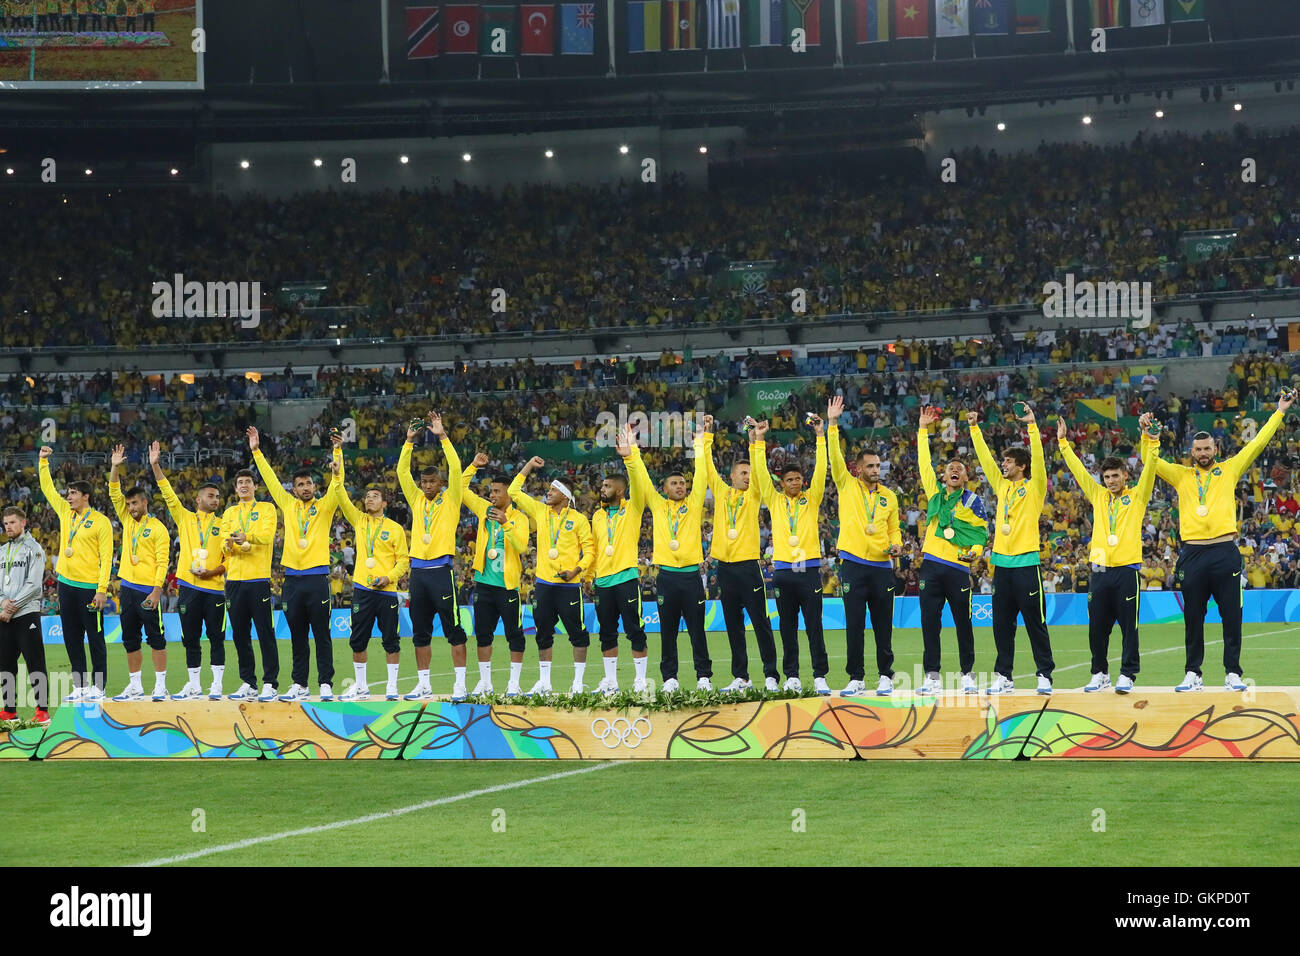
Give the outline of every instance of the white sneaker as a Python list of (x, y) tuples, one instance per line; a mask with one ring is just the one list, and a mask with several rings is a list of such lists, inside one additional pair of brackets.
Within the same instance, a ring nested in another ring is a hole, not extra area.
[(752, 690), (753, 686), (752, 682), (743, 678), (735, 678), (732, 682), (722, 689), (722, 693), (739, 693)]
[(489, 679), (480, 679), (476, 685), (473, 692), (475, 696), (482, 695), (490, 695), (494, 694), (493, 682)]
[(459, 702), (465, 700), (467, 694), (466, 685), (462, 682), (455, 682), (449, 699), (453, 702)]
[(507, 685), (505, 692), (506, 697), (512, 697), (521, 696), (522, 692), (520, 685), (516, 682), (510, 681)]
[(277, 697), (276, 689), (269, 683), (264, 683), (260, 693), (256, 699), (260, 702), (269, 702), (274, 701)]
[(257, 699), (257, 693), (255, 689), (247, 683), (241, 683), (240, 687), (233, 693), (229, 695), (229, 699), (234, 700), (253, 700)]
[(165, 685), (156, 685), (151, 696), (152, 702), (157, 702), (166, 701), (170, 696), (167, 691)]
[(876, 696), (891, 696), (894, 690), (894, 684), (892, 678), (882, 675), (879, 680), (878, 685), (875, 692)]
[(96, 686), (93, 685), (85, 689), (82, 699), (82, 703), (102, 703), (105, 698), (104, 692)]
[(1248, 687), (1239, 675), (1234, 673), (1228, 673), (1225, 678), (1225, 689), (1232, 691), (1239, 692), (1246, 691)]
[(646, 693), (648, 690), (647, 680), (643, 679), (634, 679), (634, 683), (632, 689), (634, 693)]
[(996, 675), (986, 692), (990, 695), (995, 695), (1010, 694), (1014, 693), (1014, 681), (1001, 675)]
[(1126, 675), (1121, 675), (1118, 680), (1115, 686), (1115, 693), (1125, 695), (1131, 692), (1134, 687), (1134, 680)]
[[(289, 689), (285, 694), (279, 696), (278, 700), (282, 702), (295, 702), (308, 699), (309, 693), (306, 687), (293, 683)], [(266, 694), (266, 687), (262, 692)]]
[(343, 702), (362, 701), (370, 700), (370, 695), (367, 684), (354, 683), (352, 687), (339, 696), (339, 700)]
[(789, 692), (802, 693), (802, 685), (800, 679), (797, 677), (788, 677), (782, 688), (785, 691)]
[(408, 694), (404, 695), (404, 699), (408, 701), (428, 700), (432, 698), (433, 694), (432, 689), (430, 685), (417, 683), (417, 686)]
[(78, 703), (82, 702), (84, 695), (84, 689), (80, 687), (75, 687), (68, 696), (64, 697), (63, 703)]
[(863, 680), (851, 680), (843, 690), (841, 690), (839, 696), (844, 697), (852, 697), (863, 696), (866, 690), (866, 686)]
[(209, 690), (208, 695), (208, 700), (221, 700), (224, 695), (220, 682), (213, 682)]
[(182, 701), (200, 699), (203, 695), (200, 685), (196, 683), (187, 683), (175, 694), (171, 695), (171, 700)]
[(319, 699), (322, 701), (332, 701), (334, 697), (331, 684), (323, 683), (319, 687)]
[(581, 679), (575, 678), (571, 685), (569, 693), (571, 697), (583, 694), (585, 691), (585, 687), (583, 682)]
[(1052, 692), (1052, 683), (1049, 677), (1038, 675), (1037, 680), (1037, 686), (1036, 690), (1039, 695), (1050, 695)]
[(941, 680), (938, 674), (928, 674), (919, 689), (918, 694), (922, 696), (934, 696), (942, 692), (943, 688)]
[(1090, 681), (1083, 689), (1084, 692), (1097, 692), (1111, 688), (1111, 683), (1108, 674), (1100, 672), (1093, 674)]
[[(115, 702), (138, 701), (143, 699), (144, 695), (142, 687), (129, 683), (122, 693), (111, 698)], [(90, 700), (88, 692), (84, 697)]]
[(394, 685), (386, 685), (385, 698), (389, 701), (396, 701), (400, 699), (399, 689)]
[(680, 689), (679, 681), (675, 678), (669, 678), (662, 683), (661, 687), (662, 693), (667, 694), (678, 692)]
[(1195, 692), (1204, 690), (1203, 680), (1201, 676), (1194, 673), (1195, 672), (1187, 671), (1182, 683), (1174, 687), (1175, 692)]
[(768, 692), (779, 692), (780, 687), (776, 678), (767, 677), (765, 678), (764, 689)]
[[(529, 691), (529, 695), (534, 696), (550, 696), (553, 692), (550, 682), (538, 680)], [(581, 684), (574, 684), (577, 689), (571, 693), (582, 693), (582, 688)]]
[(595, 692), (609, 696), (616, 694), (619, 689), (617, 681), (611, 681), (607, 679), (602, 679), (596, 687)]
[(964, 672), (961, 676), (961, 690), (963, 694), (974, 694), (978, 693), (978, 686), (974, 674)]
[(830, 696), (831, 691), (825, 677), (814, 677), (814, 689), (817, 694), (821, 696)]
[(702, 691), (713, 691), (714, 689), (710, 677), (702, 677), (697, 680), (697, 690)]

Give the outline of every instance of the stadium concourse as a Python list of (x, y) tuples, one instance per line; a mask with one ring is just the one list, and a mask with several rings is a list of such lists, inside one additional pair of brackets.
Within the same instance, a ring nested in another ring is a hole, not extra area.
[[(925, 176), (870, 184), (834, 177), (740, 183), (705, 192), (672, 180), (655, 189), (510, 186), (496, 194), (465, 188), (377, 194), (309, 193), (290, 200), (212, 196), (165, 190), (78, 191), (54, 206), (38, 190), (6, 194), (4, 212), (57, 244), (63, 261), (97, 263), (94, 270), (50, 270), (45, 252), (12, 230), (0, 236), (0, 259), (28, 280), (0, 291), (0, 347), (67, 347), (110, 345), (119, 350), (173, 342), (320, 340), (339, 336), (338, 316), (320, 316), (286, 304), (251, 330), (216, 322), (180, 323), (151, 315), (149, 290), (161, 274), (243, 275), (256, 263), (265, 290), (314, 277), (329, 277), (320, 305), (350, 307), (345, 337), (386, 337), (706, 325), (756, 320), (789, 321), (789, 289), (809, 289), (808, 316), (1042, 305), (1043, 286), (1062, 268), (1152, 282), (1155, 297), (1247, 290), (1275, 291), (1300, 286), (1300, 261), (1291, 255), (1300, 221), (1300, 133), (1265, 134), (1240, 128), (1233, 134), (1141, 136), (1124, 147), (1042, 143), (1035, 151), (1008, 155), (970, 149), (956, 154), (963, 171), (959, 184), (937, 191)], [(709, 295), (713, 272), (729, 259), (776, 261), (766, 294), (738, 298)], [(1234, 246), (1202, 260), (1189, 260), (1178, 244), (1186, 231), (1235, 230)], [(1267, 174), (1248, 186), (1241, 182), (1240, 156), (1249, 154)], [(504, 314), (489, 309), (490, 289), (509, 289), (512, 305)]]
[[(796, 361), (772, 351), (741, 356), (664, 354), (652, 360), (385, 370), (322, 368), (314, 374), (292, 370), (254, 382), (235, 373), (186, 381), (128, 373), (38, 378), (35, 385), (8, 383), (11, 396), (24, 388), (29, 400), (64, 398), (54, 406), (10, 404), (0, 415), (0, 446), (11, 456), (5, 498), (29, 508), (31, 530), (49, 553), (57, 553), (58, 519), (37, 494), (32, 443), (42, 419), (52, 417), (59, 426), (61, 452), (104, 452), (125, 442), (130, 467), (141, 467), (149, 441), (160, 440), (165, 453), (224, 448), (228, 460), (177, 467), (170, 480), (185, 501), (206, 480), (230, 489), (234, 472), (249, 460), (243, 430), (259, 425), (283, 474), (300, 465), (327, 479), (328, 430), (346, 417), (356, 421), (358, 449), (346, 481), (354, 499), (372, 482), (389, 490), (390, 516), (409, 526), (409, 513), (397, 490), (394, 467), (408, 421), (434, 407), (444, 411), (450, 437), (466, 463), (480, 449), (492, 459), (485, 471), (511, 474), (539, 447), (572, 449), (597, 436), (597, 415), (622, 403), (633, 409), (719, 414), (747, 379), (794, 375), (824, 361), (833, 374), (784, 379), (792, 394), (768, 414), (778, 438), (772, 460), (794, 457), (812, 474), (812, 435), (802, 424), (806, 411), (823, 411), (830, 396), (843, 395), (849, 452), (871, 445), (882, 455), (882, 481), (898, 493), (904, 528), (898, 594), (917, 595), (921, 531), (926, 503), (917, 472), (914, 426), (920, 406), (979, 411), (995, 447), (1022, 439), (1009, 414), (1012, 402), (1027, 399), (1045, 419), (1061, 411), (1071, 420), (1071, 437), (1090, 469), (1112, 453), (1137, 466), (1136, 430), (1125, 431), (1120, 421), (1150, 411), (1165, 424), (1165, 455), (1183, 459), (1192, 433), (1203, 426), (1221, 440), (1225, 456), (1238, 450), (1251, 413), (1267, 412), (1280, 387), (1300, 382), (1300, 356), (1267, 347), (1276, 325), (1262, 322), (1257, 328), (1123, 331), (1081, 336), (1073, 329), (1048, 346), (1036, 330), (1015, 341), (1014, 353), (979, 339), (955, 343), (901, 342)], [(1293, 476), (1300, 459), (1300, 419), (1292, 412), (1236, 491), (1249, 588), (1300, 588), (1300, 549), (1295, 545), (1300, 493)], [(1043, 429), (1049, 464), (1049, 492), (1040, 529), (1046, 591), (1087, 592), (1091, 570), (1087, 550), (1092, 516), (1056, 451), (1055, 426)], [(1148, 363), (1174, 337), (1251, 343), (1262, 351), (1236, 355), (1224, 381), (1180, 396), (1166, 391)], [(1178, 546), (1173, 489), (1158, 482), (1143, 537), (1143, 587), (1161, 590), (1169, 585)], [(573, 488), (580, 511), (591, 514), (603, 475), (622, 472), (611, 447), (595, 453), (548, 458), (546, 470)], [(350, 607), (358, 542), (340, 516), (331, 530), (330, 585), (334, 607)], [(325, 411), (305, 427), (277, 434), (272, 388), (279, 394), (330, 399)], [(462, 605), (472, 602), (475, 520), (466, 509), (458, 531), (457, 591)], [(747, 451), (736, 420), (719, 428), (714, 454), (721, 468)], [(829, 484), (819, 523), (822, 552), (832, 557), (838, 529), (835, 487)], [(647, 513), (640, 542), (642, 596), (649, 603), (657, 594)], [(81, 478), (100, 488), (108, 466), (67, 461), (56, 468), (62, 483)], [(1043, 369), (1003, 365), (1010, 355), (1030, 360), (1068, 348), (1072, 362), (1048, 375)], [(684, 447), (644, 450), (652, 474), (671, 464), (690, 472)], [(1119, 414), (1114, 422), (1086, 414), (1081, 400), (1114, 398)], [(938, 435), (935, 455), (970, 453), (957, 431)], [(772, 596), (771, 526), (763, 513), (763, 578)], [(838, 594), (840, 565), (833, 557), (822, 570), (825, 594)], [(991, 570), (983, 558), (973, 565), (975, 591), (991, 592)], [(283, 587), (280, 529), (271, 585), (277, 608)], [(525, 557), (520, 596), (532, 600), (535, 552)], [(161, 606), (174, 611), (178, 594), (174, 555)], [(1145, 370), (1139, 378), (1105, 359), (1118, 351)], [(47, 573), (44, 614), (58, 613), (53, 571)], [(703, 578), (709, 598), (718, 597), (715, 568), (706, 559)], [(991, 488), (976, 470), (971, 485), (992, 508)], [(117, 574), (111, 580), (110, 613), (121, 601)], [(961, 370), (950, 357), (933, 358), (953, 350), (966, 353)], [(713, 524), (705, 518), (706, 557)], [(166, 509), (155, 510), (172, 531)]]

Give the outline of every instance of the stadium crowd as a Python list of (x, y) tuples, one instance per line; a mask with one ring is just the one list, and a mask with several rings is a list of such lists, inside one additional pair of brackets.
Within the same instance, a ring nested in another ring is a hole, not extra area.
[[(39, 190), (12, 193), (4, 199), (7, 217), (30, 228), (0, 236), (0, 259), (23, 280), (0, 291), (0, 347), (103, 346), (125, 349), (176, 342), (273, 341), (669, 326), (791, 320), (788, 292), (796, 286), (808, 290), (808, 316), (1039, 305), (1045, 284), (1068, 270), (1079, 277), (1152, 282), (1155, 296), (1299, 287), (1300, 133), (1250, 134), (1242, 126), (1229, 135), (1140, 137), (1125, 146), (1041, 145), (1033, 152), (1004, 156), (975, 149), (957, 154), (959, 182), (938, 188), (928, 173), (864, 188), (861, 182), (821, 178), (694, 190), (674, 179), (655, 186), (507, 188), (496, 194), (469, 188), (379, 194), (309, 193), (290, 200), (214, 197), (178, 191), (71, 192), (55, 205)], [(236, 320), (183, 321), (153, 315), (153, 284), (178, 274), (201, 281), (259, 281), (270, 298), (258, 327), (242, 330)], [(717, 295), (723, 265), (735, 260), (771, 262), (766, 288), (744, 296)], [(1189, 230), (1235, 231), (1232, 246), (1203, 260), (1182, 254), (1179, 241)], [(325, 286), (319, 305), (352, 308), (315, 311), (280, 289), (306, 282)], [(1240, 156), (1256, 158), (1261, 181), (1242, 184)], [(95, 269), (48, 269), (51, 246), (66, 263), (95, 263)], [(506, 290), (507, 311), (490, 309), (491, 292)]]

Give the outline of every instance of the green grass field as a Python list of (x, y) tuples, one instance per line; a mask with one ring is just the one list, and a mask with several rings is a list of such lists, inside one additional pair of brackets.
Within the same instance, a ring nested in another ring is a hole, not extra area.
[[(1278, 837), (1294, 830), (1294, 807), (1300, 804), (1300, 768), (1294, 765), (847, 761), (594, 764), (291, 761), (10, 763), (5, 768), (8, 807), (41, 806), (41, 827), (5, 827), (6, 859), (16, 866), (67, 862), (61, 851), (97, 820), (96, 852), (78, 863), (114, 865), (162, 861), (193, 865), (551, 864), (808, 864), (881, 862), (926, 865), (1280, 865), (1294, 863), (1294, 843)], [(1244, 670), (1260, 685), (1300, 684), (1300, 624), (1247, 625)], [(1182, 627), (1145, 626), (1142, 684), (1173, 685), (1182, 675)], [(1053, 632), (1058, 688), (1078, 688), (1089, 676), (1086, 630), (1060, 627)], [(920, 658), (919, 631), (896, 632), (896, 668), (910, 673)], [(845, 682), (843, 632), (827, 634), (835, 689)], [(1212, 688), (1221, 682), (1217, 628), (1211, 627), (1205, 679)], [(977, 672), (992, 662), (991, 631), (977, 628)], [(110, 649), (110, 694), (126, 680), (122, 650)], [(567, 645), (559, 644), (554, 684), (567, 686), (572, 674)], [(711, 644), (719, 680), (727, 675), (726, 638), (714, 635)], [(178, 687), (185, 673), (179, 645), (170, 645), (170, 687)], [(336, 644), (337, 690), (352, 672), (347, 646)], [(383, 682), (382, 653), (373, 641), (369, 679)], [(493, 666), (497, 690), (504, 689), (507, 668), (503, 645)], [(1034, 670), (1023, 640), (1018, 647), (1017, 677)], [(450, 689), (450, 666), (435, 666), (437, 691)], [(404, 647), (404, 691), (415, 681), (409, 646)], [(524, 681), (536, 679), (535, 651), (529, 648)], [(630, 683), (631, 665), (624, 647), (619, 679)], [(289, 647), (281, 646), (283, 686), (288, 682)], [(61, 648), (52, 647), (51, 666), (67, 668)], [(234, 689), (233, 656), (228, 645), (227, 691)], [(651, 636), (652, 676), (656, 677), (657, 637)], [(688, 687), (693, 676), (687, 657), (680, 676)], [(145, 688), (151, 688), (152, 670), (145, 661)], [(1093, 829), (1103, 810), (1105, 832)], [(434, 665), (448, 659), (440, 647)]]

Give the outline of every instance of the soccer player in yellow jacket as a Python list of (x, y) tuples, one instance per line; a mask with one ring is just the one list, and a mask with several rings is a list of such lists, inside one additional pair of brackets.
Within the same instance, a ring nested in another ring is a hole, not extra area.
[(196, 491), (194, 512), (184, 507), (160, 466), (160, 444), (156, 441), (149, 447), (149, 459), (156, 485), (170, 513), (180, 539), (177, 574), (179, 604), (178, 608), (188, 675), (187, 683), (179, 693), (172, 695), (173, 701), (201, 698), (201, 642), (205, 629), (209, 643), (212, 681), (208, 695), (209, 700), (222, 700), (225, 662), (225, 629), (226, 623), (224, 582), (225, 568), (220, 522), (216, 513), (221, 503), (220, 487), (213, 482), (205, 482)]
[[(66, 488), (66, 499), (57, 492), (51, 476), (48, 459), (53, 450), (44, 445), (39, 452), (38, 472), (41, 491), (59, 519), (59, 551), (53, 562), (57, 573), (59, 610), (64, 643), (72, 670), (73, 690), (64, 703), (97, 703), (103, 701), (107, 672), (107, 658), (103, 619), (112, 564), (113, 532), (108, 517), (90, 507), (91, 487), (87, 481), (71, 481)], [(89, 644), (92, 672), (86, 672), (86, 654), (83, 640)]]
[(570, 694), (583, 694), (585, 668), (590, 637), (586, 628), (581, 584), (595, 560), (595, 546), (589, 520), (573, 508), (574, 498), (569, 488), (557, 479), (550, 483), (541, 502), (530, 497), (524, 489), (529, 474), (546, 464), (542, 458), (535, 456), (522, 466), (509, 486), (508, 493), (515, 505), (529, 517), (536, 530), (537, 552), (534, 609), (535, 636), (542, 664), (542, 678), (548, 681), (555, 625), (562, 622), (573, 650), (575, 672)]
[(746, 612), (753, 628), (765, 677), (765, 689), (772, 692), (779, 690), (775, 640), (767, 613), (765, 585), (759, 561), (760, 545), (759, 514), (762, 504), (758, 488), (753, 484), (751, 464), (746, 460), (733, 461), (729, 471), (730, 485), (718, 473), (713, 459), (714, 417), (706, 414), (701, 453), (705, 458), (709, 488), (713, 495), (713, 527), (709, 554), (715, 563), (720, 600), (731, 653), (732, 682), (723, 691), (736, 692), (750, 689), (745, 620)]
[(881, 457), (868, 445), (857, 456), (857, 477), (848, 472), (837, 423), (843, 409), (843, 397), (831, 398), (827, 408), (828, 433), (827, 440), (831, 474), (837, 489), (839, 520), (838, 552), (841, 560), (841, 578), (847, 645), (847, 667), (849, 682), (840, 696), (858, 696), (866, 694), (864, 653), (866, 614), (870, 611), (879, 679), (876, 694), (883, 697), (893, 693), (892, 621), (897, 580), (893, 559), (903, 551), (896, 493), (879, 483)]
[[(529, 524), (526, 516), (510, 504), (508, 479), (500, 473), (491, 477), (487, 499), (471, 490), (470, 483), (479, 469), (489, 464), (488, 454), (479, 452), (462, 475), (465, 506), (476, 516), (478, 525), (473, 562), (473, 619), (480, 675), (474, 694), (492, 694), (494, 690), (491, 672), (492, 647), (498, 621), (503, 626), (510, 654), (510, 674), (506, 690), (507, 697), (522, 694), (520, 683), (525, 645), (519, 587), (522, 574), (522, 561), (529, 549)], [(550, 663), (546, 661), (545, 675), (531, 690), (531, 694), (551, 694)]]
[(1039, 523), (1048, 486), (1041, 438), (1032, 409), (1027, 408), (1019, 420), (1027, 424), (1030, 446), (1013, 445), (1003, 451), (1000, 464), (994, 458), (983, 438), (976, 411), (967, 413), (973, 445), (985, 476), (997, 497), (994, 543), (990, 560), (993, 569), (992, 623), (997, 655), (989, 694), (1014, 693), (1013, 670), (1017, 613), (1024, 618), (1037, 670), (1037, 692), (1044, 695), (1052, 693), (1051, 676), (1054, 666), (1045, 616), (1045, 598), (1042, 586)]
[(971, 563), (981, 554), (988, 535), (986, 510), (980, 496), (966, 488), (970, 476), (965, 463), (955, 457), (944, 463), (941, 485), (931, 461), (928, 429), (939, 421), (940, 409), (931, 406), (921, 410), (917, 435), (918, 469), (927, 499), (926, 526), (919, 577), (919, 601), (922, 632), (924, 680), (918, 692), (929, 697), (943, 690), (940, 641), (943, 609), (946, 602), (953, 616), (957, 641), (962, 693), (975, 694), (978, 689), (974, 671), (975, 652), (972, 622), (972, 598)]
[[(1238, 483), (1277, 431), (1295, 398), (1294, 391), (1284, 390), (1276, 410), (1242, 451), (1222, 462), (1217, 460), (1218, 448), (1214, 437), (1205, 431), (1194, 434), (1191, 448), (1192, 468), (1156, 459), (1157, 475), (1176, 489), (1178, 496), (1179, 536), (1182, 542), (1174, 577), (1183, 594), (1186, 649), (1185, 678), (1174, 690), (1182, 692), (1203, 690), (1204, 622), (1209, 600), (1213, 596), (1221, 614), (1224, 649), (1225, 689), (1246, 691), (1241, 668), (1243, 559), (1236, 542), (1239, 531), (1235, 490)], [(1155, 440), (1143, 435), (1144, 446)]]
[[(270, 702), (277, 697), (279, 662), (272, 607), (271, 561), (279, 521), (275, 504), (255, 499), (257, 480), (252, 469), (240, 469), (234, 478), (236, 504), (226, 509), (222, 517), (220, 535), (226, 568), (225, 584), (226, 606), (242, 685), (228, 698), (233, 700)], [(256, 627), (263, 668), (263, 686), (258, 694), (251, 634)]]
[(160, 604), (170, 562), (170, 535), (160, 520), (148, 513), (149, 496), (141, 486), (131, 486), (123, 494), (118, 475), (126, 456), (124, 445), (119, 444), (113, 449), (108, 483), (109, 497), (122, 528), (121, 554), (118, 569), (120, 581), (120, 620), (123, 647), (126, 652), (129, 677), (127, 687), (113, 701), (136, 701), (143, 700), (141, 634), (142, 628), (151, 650), (156, 679), (151, 699), (156, 702), (168, 699), (166, 687), (167, 656)]
[(347, 701), (369, 700), (368, 665), (368, 647), (374, 627), (378, 623), (387, 666), (386, 700), (399, 700), (397, 683), (400, 665), (398, 581), (410, 570), (406, 531), (393, 519), (386, 517), (387, 497), (384, 489), (373, 485), (366, 489), (363, 499), (364, 514), (352, 502), (343, 483), (343, 466), (341, 455), (330, 462), (333, 477), (329, 486), (337, 506), (354, 529), (357, 546), (349, 642), (353, 653), (355, 684), (338, 698)]
[[(638, 561), (641, 523), (646, 501), (641, 487), (630, 483), (624, 474), (610, 474), (603, 479), (599, 488), (600, 504), (591, 518), (591, 531), (596, 555), (584, 578), (593, 583), (604, 675), (596, 690), (607, 695), (617, 692), (618, 635), (620, 618), (632, 649), (634, 672), (633, 690), (637, 693), (646, 691), (647, 641), (643, 625)], [(631, 428), (625, 428), (618, 436), (616, 451), (626, 462), (635, 450), (639, 456)]]
[(316, 483), (310, 470), (301, 467), (292, 474), (292, 494), (286, 491), (261, 449), (259, 431), (250, 425), (247, 435), (252, 458), (274, 502), (284, 517), (284, 535), (280, 563), (284, 574), (282, 606), (291, 641), (291, 687), (279, 699), (285, 702), (307, 700), (311, 649), (309, 630), (314, 641), (321, 700), (332, 700), (334, 673), (329, 584), (330, 562), (329, 551), (332, 523), (338, 504), (335, 486), (340, 482), (342, 471), (341, 437), (335, 432), (331, 434), (333, 461), (339, 464), (324, 495), (316, 497)]
[[(412, 516), (412, 530), (410, 556), (409, 605), (417, 670), (417, 686), (404, 698), (408, 700), (430, 699), (433, 694), (430, 678), (432, 630), (436, 615), (450, 647), (454, 674), (452, 701), (466, 698), (466, 634), (460, 623), (453, 562), (456, 551), (456, 533), (462, 502), (462, 464), (438, 413), (430, 412), (425, 423), (417, 419), (410, 424), (397, 466), (398, 480)], [(421, 469), (418, 485), (412, 474), (412, 460), (416, 435), (426, 429), (438, 439), (446, 461), (446, 480), (432, 464)]]
[[(653, 517), (653, 563), (657, 566), (656, 589), (662, 645), (661, 663), (662, 691), (669, 694), (679, 689), (677, 641), (680, 623), (684, 620), (690, 639), (698, 690), (712, 691), (712, 667), (705, 628), (706, 595), (699, 571), (703, 562), (702, 526), (707, 486), (706, 450), (702, 432), (697, 432), (694, 439), (694, 467), (689, 493), (685, 477), (680, 471), (672, 470), (663, 479), (663, 495), (656, 490), (636, 445), (631, 443), (626, 463), (633, 487), (638, 487)], [(628, 440), (634, 440), (636, 434), (629, 428)]]
[[(1058, 418), (1057, 434), (1063, 459), (1092, 507), (1092, 537), (1090, 545), (1090, 562), (1093, 566), (1088, 593), (1089, 643), (1091, 652), (1091, 679), (1083, 691), (1094, 692), (1110, 689), (1108, 654), (1111, 630), (1118, 623), (1122, 637), (1121, 672), (1114, 689), (1121, 695), (1131, 692), (1140, 669), (1139, 641), (1140, 579), (1143, 521), (1152, 494), (1156, 473), (1154, 464), (1158, 451), (1158, 440), (1142, 446), (1143, 469), (1136, 485), (1130, 487), (1126, 459), (1110, 455), (1100, 462), (1101, 484), (1092, 478), (1070, 445), (1065, 418)], [(1152, 424), (1149, 412), (1138, 421), (1144, 431)]]
[(773, 581), (777, 592), (776, 600), (783, 651), (782, 668), (786, 678), (783, 689), (796, 692), (803, 690), (799, 674), (798, 620), (802, 611), (813, 666), (814, 690), (824, 696), (831, 694), (826, 678), (829, 669), (822, 624), (823, 597), (820, 573), (822, 560), (819, 531), (819, 513), (824, 494), (827, 465), (827, 454), (823, 419), (813, 416), (816, 439), (816, 461), (810, 484), (805, 488), (803, 470), (795, 460), (789, 458), (780, 470), (780, 486), (774, 483), (767, 464), (765, 436), (769, 428), (767, 420), (753, 426), (750, 455), (754, 479), (770, 516), (774, 561)]

